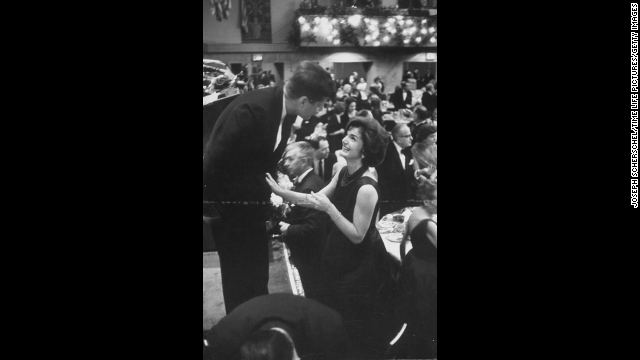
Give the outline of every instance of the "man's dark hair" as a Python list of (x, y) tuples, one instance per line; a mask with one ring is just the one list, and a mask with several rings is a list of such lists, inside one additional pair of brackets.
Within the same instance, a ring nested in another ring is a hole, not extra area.
[(415, 114), (417, 115), (418, 119), (422, 120), (426, 120), (429, 116), (430, 115), (428, 110), (423, 106), (417, 106), (415, 110)]
[(322, 136), (318, 136), (313, 139), (308, 140), (308, 141), (315, 150), (318, 150), (320, 146), (321, 145), (319, 145), (321, 141), (327, 141), (326, 137)]
[(369, 98), (371, 106), (375, 109), (379, 109), (381, 104), (381, 98), (376, 95), (371, 95)]
[(387, 131), (373, 118), (365, 118), (357, 116), (346, 125), (346, 131), (352, 128), (359, 128), (363, 143), (363, 153), (364, 157), (362, 160), (363, 165), (370, 167), (374, 167), (380, 164), (383, 160), (385, 156), (389, 138)]
[(289, 360), (293, 358), (293, 346), (286, 336), (286, 335), (274, 330), (261, 330), (251, 334), (242, 345), (240, 349), (240, 360)]
[(305, 96), (314, 101), (320, 101), (325, 97), (333, 99), (336, 93), (335, 84), (329, 73), (320, 66), (310, 61), (303, 61), (296, 67), (292, 76), (287, 82), (285, 89), (287, 96), (296, 99)]

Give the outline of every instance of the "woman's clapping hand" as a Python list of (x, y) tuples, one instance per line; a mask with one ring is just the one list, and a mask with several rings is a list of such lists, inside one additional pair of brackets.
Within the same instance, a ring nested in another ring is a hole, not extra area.
[(320, 211), (327, 212), (332, 204), (328, 197), (324, 194), (320, 193), (316, 193), (312, 191), (310, 195), (306, 196), (314, 208)]
[(281, 196), (283, 190), (272, 177), (269, 173), (266, 173), (266, 180), (271, 189), (273, 193), (279, 196)]

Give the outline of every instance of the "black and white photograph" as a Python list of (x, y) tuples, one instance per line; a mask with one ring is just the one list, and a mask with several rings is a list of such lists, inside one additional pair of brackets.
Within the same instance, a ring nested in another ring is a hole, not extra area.
[(203, 359), (437, 359), (437, 185), (438, 16), (437, 0), (203, 0)]

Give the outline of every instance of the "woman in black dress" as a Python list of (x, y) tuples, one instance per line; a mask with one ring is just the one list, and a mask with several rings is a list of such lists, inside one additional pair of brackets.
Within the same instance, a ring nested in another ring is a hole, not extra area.
[[(400, 252), (402, 259), (402, 264), (398, 280), (398, 288), (400, 292), (400, 298), (398, 302), (398, 309), (402, 322), (407, 324), (405, 331), (397, 344), (397, 356), (404, 358), (419, 358), (426, 359), (437, 358), (437, 183), (423, 178), (417, 193), (424, 201), (423, 205), (414, 209), (408, 221), (405, 234), (401, 243)], [(412, 249), (404, 256), (405, 246), (410, 234)]]
[(350, 120), (351, 120), (356, 117), (357, 111), (357, 102), (355, 98), (349, 97), (345, 99), (345, 113), (340, 117), (341, 121), (341, 124), (342, 128), (346, 130), (346, 126)]
[(386, 298), (379, 290), (391, 282), (391, 263), (379, 233), (375, 226), (376, 221), (375, 214), (378, 210), (379, 191), (377, 181), (369, 169), (381, 163), (384, 157), (389, 139), (385, 130), (373, 119), (357, 117), (348, 123), (346, 136), (342, 140), (343, 147), (339, 154), (348, 162), (333, 178), (329, 184), (318, 193), (302, 194), (284, 190), (267, 174), (267, 179), (274, 193), (294, 203), (324, 211), (331, 217), (332, 221), (322, 259), (322, 268), (326, 276), (327, 292), (323, 302), (338, 311), (341, 315), (352, 343), (368, 357), (379, 358), (385, 350), (390, 338), (386, 338), (381, 329)]

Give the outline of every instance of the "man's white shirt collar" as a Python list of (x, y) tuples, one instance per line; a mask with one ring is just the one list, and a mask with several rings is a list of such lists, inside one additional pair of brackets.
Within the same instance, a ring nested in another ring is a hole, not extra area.
[(302, 179), (303, 180), (307, 175), (307, 174), (313, 170), (312, 166), (311, 168), (310, 168), (299, 176), (297, 178), (297, 182), (300, 183)]
[(405, 167), (405, 156), (402, 152), (402, 149), (394, 140), (393, 143), (395, 146), (397, 150), (401, 160), (401, 163), (404, 170)]

